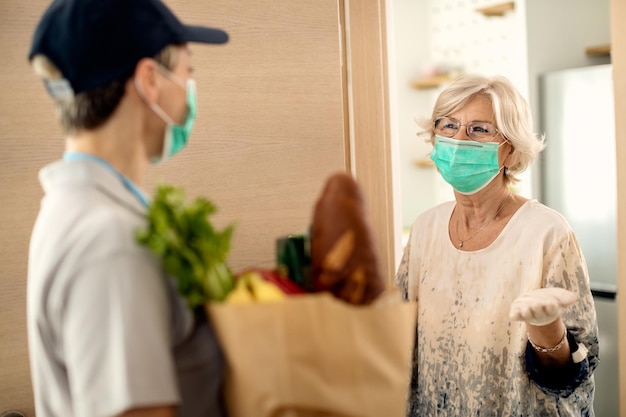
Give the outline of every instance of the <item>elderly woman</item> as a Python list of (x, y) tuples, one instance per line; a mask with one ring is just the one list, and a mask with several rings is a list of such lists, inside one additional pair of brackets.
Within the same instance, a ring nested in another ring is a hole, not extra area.
[(430, 119), (421, 124), (433, 146), (431, 157), (443, 178), (454, 188), (455, 200), (441, 204), (421, 214), (413, 225), (395, 281), (406, 299), (418, 302), (419, 310), (408, 413), (415, 416), (593, 416), (594, 370), (598, 363), (597, 323), (586, 264), (575, 235), (562, 215), (535, 200), (529, 200), (512, 192), (509, 186), (519, 180), (516, 176), (532, 163), (543, 148), (543, 140), (534, 134), (529, 106), (508, 80), (502, 77), (460, 76), (440, 94)]

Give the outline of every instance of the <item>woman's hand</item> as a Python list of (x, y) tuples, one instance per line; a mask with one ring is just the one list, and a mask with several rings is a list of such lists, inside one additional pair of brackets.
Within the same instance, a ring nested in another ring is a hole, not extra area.
[(522, 321), (526, 323), (528, 337), (532, 344), (542, 365), (546, 367), (558, 367), (567, 366), (571, 361), (571, 355), (569, 343), (567, 343), (565, 326), (561, 318), (563, 311), (577, 300), (577, 294), (562, 288), (552, 287), (533, 290), (526, 293), (519, 297), (512, 303), (510, 311), (510, 319), (516, 321)]
[(552, 323), (560, 317), (563, 311), (577, 300), (577, 294), (562, 288), (552, 287), (532, 290), (517, 298), (512, 304), (510, 310), (510, 319), (514, 321), (522, 321), (535, 326), (545, 326)]

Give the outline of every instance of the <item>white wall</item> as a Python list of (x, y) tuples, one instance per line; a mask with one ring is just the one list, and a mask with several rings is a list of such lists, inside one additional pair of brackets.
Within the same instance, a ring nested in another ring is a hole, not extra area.
[(418, 169), (413, 162), (419, 158), (424, 158), (431, 148), (416, 136), (417, 127), (413, 119), (416, 114), (431, 106), (431, 95), (421, 93), (411, 87), (410, 81), (420, 76), (420, 69), (428, 60), (430, 40), (428, 2), (411, 0), (392, 0), (394, 24), (393, 28), (395, 60), (397, 127), (396, 132), (399, 139), (399, 162), (402, 212), (402, 226), (409, 224), (411, 217), (432, 205), (435, 190), (434, 185), (436, 178), (432, 169)]

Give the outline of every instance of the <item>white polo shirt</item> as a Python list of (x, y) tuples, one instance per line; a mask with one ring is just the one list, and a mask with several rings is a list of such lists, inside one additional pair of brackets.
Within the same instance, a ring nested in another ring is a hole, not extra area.
[(38, 417), (102, 417), (115, 416), (131, 408), (179, 404), (179, 416), (221, 416), (219, 394), (223, 368), (223, 359), (213, 331), (204, 320), (196, 320), (162, 269), (160, 261), (148, 250), (135, 241), (135, 230), (146, 225), (146, 209), (113, 172), (97, 162), (89, 160), (57, 161), (40, 170), (40, 178), (45, 194), (31, 239), (28, 275), (28, 331), (31, 372)]

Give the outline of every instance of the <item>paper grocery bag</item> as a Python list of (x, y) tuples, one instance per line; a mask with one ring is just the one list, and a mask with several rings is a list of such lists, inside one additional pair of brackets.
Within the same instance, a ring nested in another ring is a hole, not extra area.
[(281, 302), (238, 305), (212, 303), (207, 306), (207, 312), (214, 325), (227, 360), (226, 399), (230, 417), (405, 417), (417, 310), (417, 304), (398, 301), (369, 306), (352, 306), (326, 293), (292, 296)]

